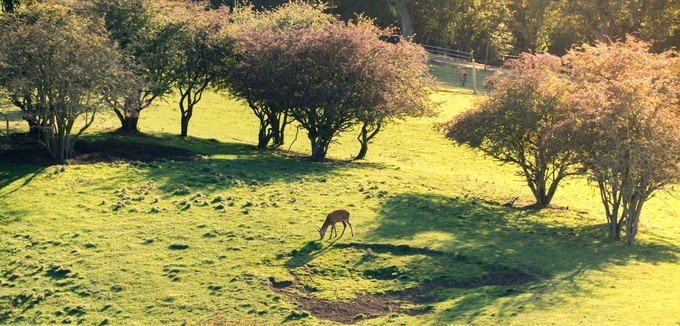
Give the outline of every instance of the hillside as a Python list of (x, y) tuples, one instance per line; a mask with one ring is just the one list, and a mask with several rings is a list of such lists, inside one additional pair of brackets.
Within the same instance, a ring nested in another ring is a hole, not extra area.
[[(465, 90), (445, 89), (435, 95), (443, 103), (437, 117), (412, 119), (388, 126), (371, 144), (366, 161), (350, 161), (359, 149), (355, 134), (347, 134), (331, 145), (328, 162), (314, 163), (304, 160), (309, 145), (304, 131), (289, 127), (285, 147), (275, 152), (256, 152), (257, 121), (243, 103), (214, 94), (206, 95), (191, 122), (188, 139), (179, 139), (179, 113), (173, 99), (142, 112), (139, 137), (111, 134), (119, 121), (111, 114), (102, 114), (81, 142), (77, 164), (58, 166), (0, 159), (0, 311), (0, 323), (19, 324), (78, 323), (102, 325), (209, 324), (326, 324), (337, 322), (371, 324), (589, 324), (668, 325), (680, 323), (680, 269), (679, 192), (661, 193), (644, 207), (638, 243), (632, 247), (608, 240), (603, 212), (596, 189), (582, 179), (567, 180), (557, 194), (550, 209), (537, 210), (521, 209), (532, 202), (532, 195), (511, 166), (502, 166), (470, 149), (454, 145), (432, 127), (471, 107), (476, 98)], [(318, 231), (327, 213), (342, 206), (350, 210), (354, 237), (347, 231), (341, 239), (318, 241)], [(519, 196), (515, 209), (501, 205)], [(109, 156), (100, 153), (102, 149), (113, 150)], [(16, 121), (15, 130), (25, 125)]]

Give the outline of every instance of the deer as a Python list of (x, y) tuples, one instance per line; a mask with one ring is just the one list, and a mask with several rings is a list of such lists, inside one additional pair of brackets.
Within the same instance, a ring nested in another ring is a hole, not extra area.
[(335, 228), (335, 224), (342, 221), (343, 227), (343, 231), (339, 237), (343, 236), (348, 224), (350, 227), (352, 237), (353, 235), (353, 229), (351, 224), (349, 220), (350, 214), (349, 210), (343, 209), (338, 209), (328, 214), (321, 228), (315, 227), (320, 234), (320, 240), (323, 240), (326, 232), (329, 226), (331, 227), (331, 230), (329, 238), (333, 238), (333, 230), (337, 238), (337, 229)]

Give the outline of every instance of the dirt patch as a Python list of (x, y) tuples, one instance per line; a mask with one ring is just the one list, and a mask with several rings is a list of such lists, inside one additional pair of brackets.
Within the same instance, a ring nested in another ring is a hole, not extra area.
[[(521, 285), (533, 281), (535, 277), (517, 270), (500, 270), (488, 276), (474, 281), (460, 283), (445, 281), (426, 281), (416, 287), (404, 290), (372, 295), (360, 295), (348, 301), (333, 302), (312, 297), (310, 290), (298, 283), (297, 276), (294, 281), (277, 282), (270, 278), (270, 288), (275, 292), (285, 295), (298, 305), (301, 310), (307, 311), (316, 318), (343, 323), (356, 323), (362, 320), (397, 314), (403, 314), (413, 316), (426, 314), (432, 311), (432, 306), (426, 305), (436, 302), (437, 298), (431, 294), (434, 290), (457, 289), (468, 289), (486, 286), (502, 286)], [(511, 288), (506, 290), (504, 294), (509, 295), (516, 292)], [(407, 306), (420, 305), (420, 307), (412, 308), (405, 308)]]
[[(350, 248), (364, 251), (370, 248), (396, 256), (409, 255), (423, 255), (444, 258), (465, 264), (484, 271), (476, 279), (462, 281), (457, 281), (445, 278), (423, 281), (416, 286), (408, 289), (372, 295), (360, 295), (348, 301), (333, 302), (319, 299), (313, 296), (314, 289), (308, 287), (300, 282), (298, 277), (291, 271), (294, 281), (277, 281), (273, 277), (269, 279), (271, 290), (286, 296), (300, 308), (304, 313), (293, 312), (290, 318), (295, 319), (306, 317), (307, 312), (316, 318), (344, 323), (354, 323), (367, 319), (393, 314), (420, 315), (430, 313), (433, 308), (432, 304), (442, 300), (442, 296), (440, 292), (449, 289), (472, 289), (488, 286), (507, 287), (499, 292), (499, 296), (513, 295), (522, 289), (513, 287), (530, 283), (540, 277), (515, 268), (482, 262), (460, 254), (446, 252), (425, 248), (419, 248), (406, 245), (399, 245), (376, 243), (348, 243), (346, 244), (335, 244), (335, 248)], [(397, 266), (388, 266), (373, 270), (366, 270), (362, 276), (376, 280), (390, 280), (399, 278), (401, 271)], [(297, 252), (292, 252), (290, 256), (295, 256)]]
[[(116, 139), (104, 139), (92, 141), (78, 141), (75, 145), (73, 157), (69, 160), (69, 164), (91, 164), (103, 162), (150, 162), (162, 159), (179, 160), (189, 160), (196, 157), (197, 153), (184, 149), (154, 144), (129, 142)], [(12, 138), (11, 149), (4, 151), (0, 151), (0, 163), (50, 165), (55, 164), (55, 160), (49, 156), (46, 149), (31, 138), (25, 137)]]
[(309, 311), (315, 318), (344, 323), (356, 323), (364, 319), (370, 319), (397, 313), (411, 315), (418, 315), (427, 313), (427, 311), (411, 309), (405, 309), (402, 305), (407, 302), (402, 301), (398, 296), (384, 295), (360, 295), (347, 302), (331, 302), (312, 298), (302, 295), (296, 295), (292, 294), (291, 296), (300, 306), (302, 310)]
[(360, 322), (361, 320), (374, 318), (399, 313), (414, 316), (428, 313), (429, 309), (409, 309), (404, 307), (405, 304), (413, 303), (413, 296), (410, 290), (383, 294), (371, 295), (360, 295), (348, 301), (333, 302), (314, 298), (309, 290), (299, 284), (296, 276), (294, 282), (286, 282), (286, 286), (282, 286), (284, 282), (275, 282), (270, 279), (270, 287), (273, 291), (284, 295), (296, 302), (300, 309), (308, 312), (315, 318), (350, 324)]

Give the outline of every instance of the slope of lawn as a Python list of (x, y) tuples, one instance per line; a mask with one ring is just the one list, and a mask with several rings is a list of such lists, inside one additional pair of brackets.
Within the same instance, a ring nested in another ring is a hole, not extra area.
[[(92, 144), (108, 139), (142, 151), (170, 146), (169, 154), (157, 160), (104, 162), (63, 166), (0, 163), (0, 324), (80, 323), (89, 325), (220, 324), (330, 324), (336, 322), (415, 324), (647, 324), (672, 325), (680, 322), (680, 233), (677, 227), (680, 214), (679, 192), (659, 194), (644, 207), (638, 245), (630, 247), (607, 239), (604, 216), (595, 191), (585, 180), (569, 180), (554, 198), (554, 208), (535, 211), (502, 206), (517, 196), (516, 207), (532, 203), (531, 193), (511, 166), (503, 166), (467, 148), (451, 144), (432, 126), (470, 108), (475, 98), (466, 91), (451, 89), (436, 94), (442, 104), (440, 116), (407, 120), (387, 127), (370, 146), (366, 161), (348, 161), (359, 150), (354, 134), (347, 134), (331, 145), (329, 162), (313, 163), (302, 159), (309, 146), (304, 131), (289, 127), (285, 148), (275, 152), (255, 152), (257, 120), (240, 102), (211, 93), (199, 104), (189, 127), (189, 139), (179, 139), (179, 113), (172, 100), (143, 111), (140, 126), (143, 136), (121, 136), (110, 133), (118, 123), (113, 115), (103, 114), (82, 142)], [(353, 238), (348, 229), (341, 239), (319, 241), (313, 226), (320, 226), (327, 213), (342, 206), (352, 211)]]

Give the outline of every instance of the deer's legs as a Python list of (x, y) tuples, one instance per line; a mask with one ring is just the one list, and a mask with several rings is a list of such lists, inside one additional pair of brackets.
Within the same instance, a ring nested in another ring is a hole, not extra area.
[(335, 235), (337, 238), (337, 229), (335, 228), (335, 224), (333, 224), (332, 226), (331, 224), (331, 229), (330, 238), (334, 237), (333, 236), (333, 231), (335, 231)]
[(346, 223), (347, 222), (342, 221), (343, 226), (343, 230), (340, 236), (341, 237), (343, 236), (347, 226)]
[[(352, 238), (353, 236), (353, 231), (351, 223), (349, 221), (348, 219), (347, 224), (349, 224), (351, 232)], [(343, 223), (344, 225), (344, 222)], [(343, 231), (344, 233), (344, 230)]]

